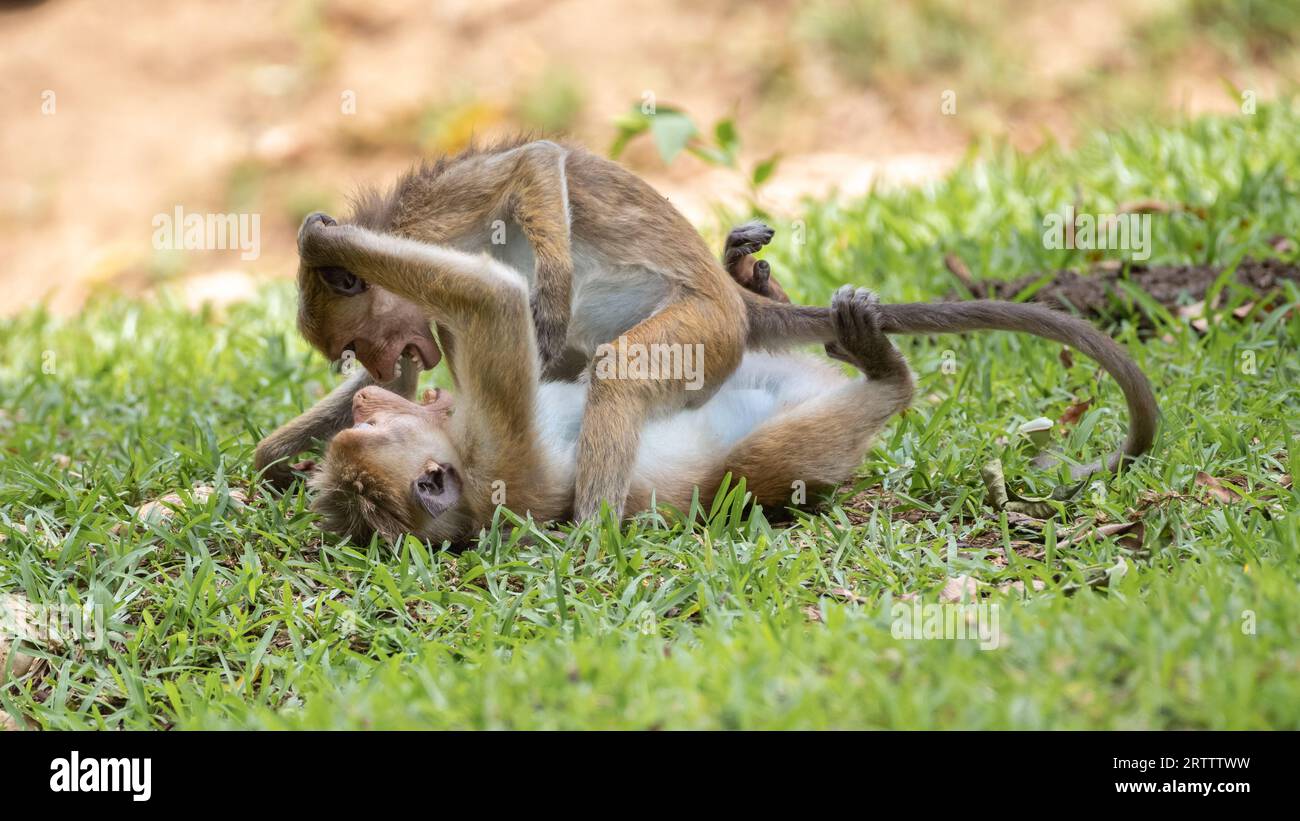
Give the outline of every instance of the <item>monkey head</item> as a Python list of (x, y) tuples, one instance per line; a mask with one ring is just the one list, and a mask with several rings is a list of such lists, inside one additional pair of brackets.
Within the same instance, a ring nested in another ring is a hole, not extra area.
[(308, 482), (315, 495), (311, 508), (322, 516), (324, 529), (366, 541), (374, 532), (391, 541), (406, 532), (435, 541), (461, 538), (467, 522), (462, 503), (465, 487), (464, 463), (446, 428), (452, 414), (452, 398), (446, 391), (428, 390), (419, 404), (382, 388), (373, 385), (356, 392), (353, 401), (353, 426), (338, 433), (331, 441), (322, 460)]
[[(371, 285), (346, 268), (331, 266), (311, 266), (302, 261), (298, 273), (299, 302), (298, 325), (303, 337), (332, 361), (339, 360), (350, 350), (378, 383), (390, 382), (395, 376), (398, 359), (407, 352), (428, 371), (442, 359), (431, 329), (430, 319), (419, 306), (388, 291)], [(324, 214), (313, 214), (305, 221), (318, 220), (330, 226), (337, 223)]]

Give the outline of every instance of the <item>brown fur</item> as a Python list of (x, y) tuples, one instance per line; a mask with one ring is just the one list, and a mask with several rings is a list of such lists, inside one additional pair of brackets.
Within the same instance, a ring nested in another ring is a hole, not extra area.
[[(650, 414), (669, 412), (689, 401), (701, 401), (739, 362), (748, 330), (739, 292), (689, 223), (664, 198), (626, 169), (575, 146), (514, 140), (423, 165), (404, 176), (388, 195), (366, 194), (357, 201), (351, 224), (428, 244), (456, 246), (459, 239), (486, 232), (495, 219), (515, 221), (533, 250), (536, 267), (530, 306), (544, 372), (549, 376), (571, 375), (577, 364), (564, 346), (572, 289), (572, 242), (581, 239), (608, 267), (641, 266), (663, 278), (669, 290), (669, 302), (628, 332), (629, 338), (705, 346), (706, 390), (686, 395), (682, 383), (667, 381), (648, 387), (624, 380), (593, 393), (584, 422), (591, 426), (580, 442), (576, 512), (580, 518), (593, 514), (602, 500), (621, 510), (641, 427)], [(367, 293), (343, 298), (321, 283), (314, 266), (303, 264), (299, 272), (300, 303), (299, 324), (304, 336), (327, 356), (337, 358), (351, 342), (366, 368), (386, 379), (399, 352), (414, 345), (432, 359), (427, 313), (413, 310), (409, 300), (391, 298), (373, 279), (373, 270), (353, 272), (372, 283)], [(439, 326), (439, 337), (445, 354), (452, 330)], [(279, 442), (266, 449), (284, 453), (297, 443)]]

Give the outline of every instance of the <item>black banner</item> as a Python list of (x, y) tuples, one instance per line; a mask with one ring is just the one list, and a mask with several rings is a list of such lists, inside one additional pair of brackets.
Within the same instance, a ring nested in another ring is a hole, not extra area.
[[(640, 792), (639, 800), (705, 802), (733, 808), (733, 802), (781, 793), (801, 795), (834, 812), (864, 809), (876, 800), (914, 802), (919, 811), (935, 810), (935, 802), (985, 802), (996, 796), (1016, 807), (1023, 800), (1141, 803), (1194, 799), (1206, 807), (1228, 807), (1259, 798), (1275, 802), (1290, 794), (1290, 735), (1261, 733), (712, 733), (550, 733), (94, 733), (0, 732), (0, 784), (8, 798), (19, 797), (46, 811), (107, 805), (132, 814), (200, 807), (309, 809), (376, 808), (394, 798), (438, 807), (452, 795), (490, 797), (496, 793), (466, 792), (499, 781), (503, 797), (530, 786), (571, 795), (576, 809), (606, 795), (615, 802)], [(682, 777), (691, 779), (690, 799), (682, 790)]]

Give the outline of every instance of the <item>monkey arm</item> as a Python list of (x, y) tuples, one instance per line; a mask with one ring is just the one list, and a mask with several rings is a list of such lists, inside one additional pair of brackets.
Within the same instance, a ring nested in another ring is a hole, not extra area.
[(538, 141), (517, 149), (517, 160), (511, 177), (510, 212), (531, 246), (535, 261), (535, 276), (530, 301), (538, 348), (544, 370), (549, 374), (561, 364), (570, 317), (573, 264), (571, 249), (567, 183), (565, 171), (566, 150), (552, 141)]
[(470, 427), (473, 438), (509, 453), (511, 444), (518, 448), (520, 465), (528, 464), (527, 454), (536, 446), (533, 435), (536, 391), (539, 380), (538, 358), (526, 287), (517, 274), (485, 254), (473, 255), (436, 245), (375, 232), (353, 225), (330, 224), (315, 214), (305, 221), (299, 236), (300, 255), (307, 266), (342, 266), (365, 280), (420, 305), (447, 334), (447, 361), (461, 395), (457, 415)]
[[(307, 411), (278, 428), (259, 442), (255, 450), (254, 467), (276, 488), (282, 490), (288, 487), (294, 479), (293, 469), (288, 460), (313, 447), (315, 441), (328, 441), (339, 431), (352, 425), (352, 402), (355, 392), (375, 383), (364, 369), (359, 370)], [(414, 399), (420, 370), (419, 364), (407, 356), (403, 356), (399, 377), (382, 386), (409, 399)]]

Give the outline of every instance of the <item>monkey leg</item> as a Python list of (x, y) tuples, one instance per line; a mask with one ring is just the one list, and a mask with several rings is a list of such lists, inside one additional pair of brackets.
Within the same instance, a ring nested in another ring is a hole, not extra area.
[(911, 386), (898, 379), (882, 381), (857, 379), (815, 399), (805, 402), (770, 419), (754, 430), (732, 448), (714, 482), (715, 488), (727, 471), (736, 479), (744, 477), (748, 489), (760, 503), (770, 505), (801, 504), (805, 491), (832, 488), (851, 477), (864, 460), (873, 439), (891, 417), (910, 405)]
[(834, 349), (838, 357), (862, 369), (867, 378), (852, 381), (824, 395), (805, 402), (765, 422), (733, 447), (717, 480), (729, 470), (734, 477), (744, 477), (755, 498), (766, 505), (795, 503), (806, 489), (832, 487), (850, 477), (864, 458), (873, 438), (892, 416), (910, 406), (915, 386), (906, 361), (880, 329), (879, 314), (875, 296), (868, 290), (845, 286), (836, 293), (830, 311), (835, 333)]
[[(615, 343), (599, 346), (590, 367), (589, 388), (578, 442), (574, 506), (575, 520), (585, 520), (597, 514), (604, 500), (619, 519), (623, 515), (643, 425), (650, 416), (700, 404), (736, 369), (743, 355), (744, 329), (739, 324), (714, 321), (716, 317), (738, 310), (724, 291), (717, 299), (699, 295), (682, 298), (630, 329)], [(665, 373), (663, 368), (648, 376), (635, 370), (637, 359), (663, 364), (673, 357), (683, 366), (680, 373)]]

